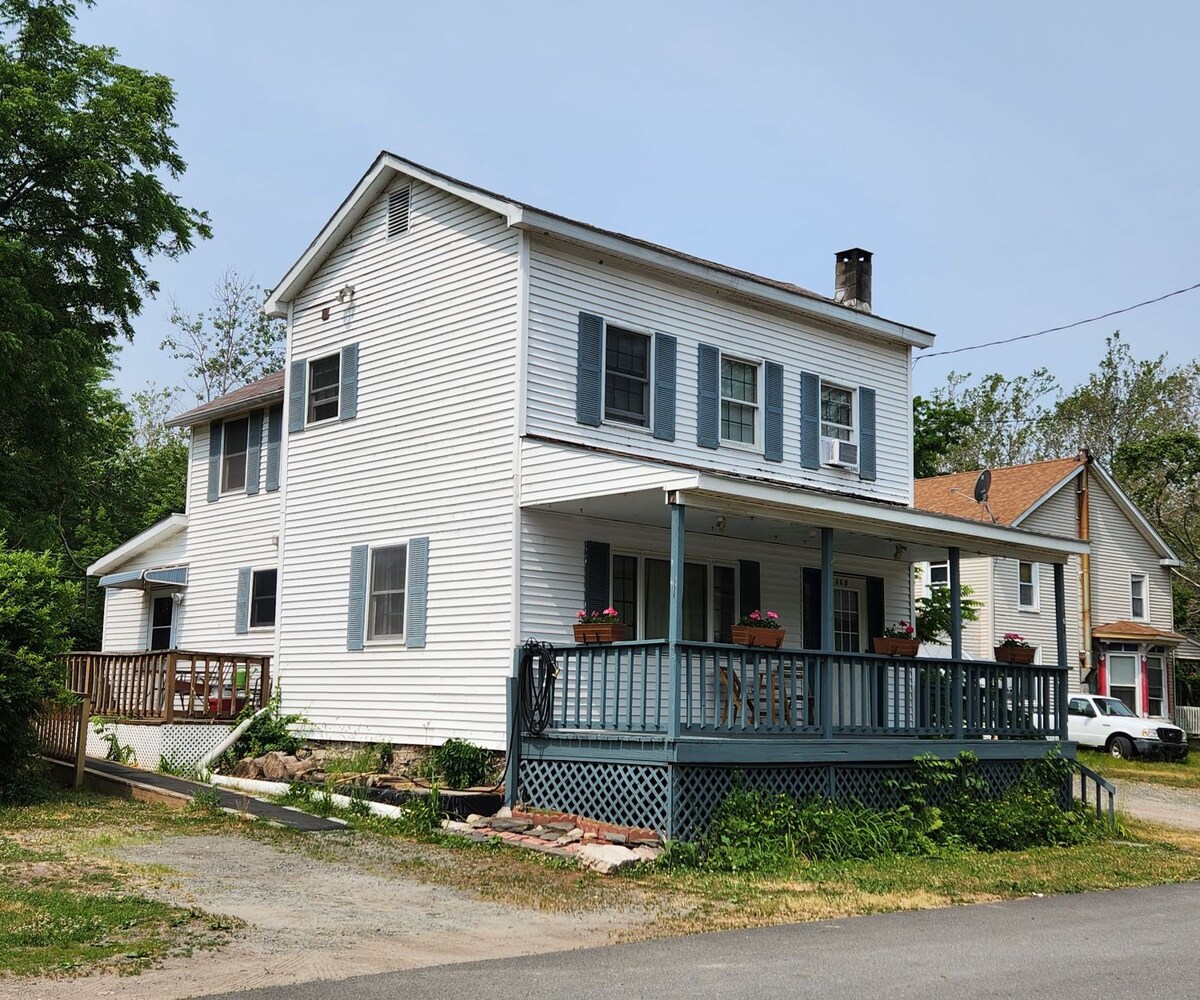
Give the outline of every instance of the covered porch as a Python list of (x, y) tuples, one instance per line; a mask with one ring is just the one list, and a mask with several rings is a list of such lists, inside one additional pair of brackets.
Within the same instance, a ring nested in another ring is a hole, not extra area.
[[(638, 579), (642, 592), (623, 617), (636, 620), (635, 639), (606, 645), (555, 642), (551, 676), (529, 680), (523, 649), (510, 688), (510, 798), (685, 837), (700, 829), (734, 778), (797, 794), (820, 794), (885, 804), (914, 756), (929, 752), (948, 757), (971, 748), (998, 786), (1015, 779), (1022, 760), (1046, 754), (1048, 738), (1065, 742), (1068, 683), (1064, 563), (1084, 546), (1078, 542), (852, 498), (698, 473), (688, 478), (674, 472), (663, 487), (544, 500), (526, 505), (534, 519), (551, 514), (588, 519), (590, 534), (605, 522), (611, 529), (607, 553), (590, 541), (581, 548), (585, 563), (620, 553), (622, 533), (657, 529), (666, 547), (658, 572), (667, 571), (665, 634), (648, 602), (645, 568)], [(969, 659), (963, 655), (959, 565), (963, 553), (1000, 555), (1053, 565), (1057, 630), (1056, 662), (1024, 665)], [(881, 656), (868, 651), (873, 633), (913, 613), (912, 563), (948, 562), (951, 622), (948, 648), (924, 657)], [(733, 616), (714, 592), (702, 635), (695, 565), (708, 565), (714, 583), (717, 561), (706, 557), (717, 541), (746, 555), (732, 567), (737, 614), (778, 606), (788, 634), (780, 649), (734, 645), (721, 632)], [(584, 568), (581, 608), (622, 607), (617, 573), (599, 574)], [(770, 570), (763, 558), (799, 563), (791, 575)], [(540, 680), (546, 693), (540, 714), (528, 703)]]

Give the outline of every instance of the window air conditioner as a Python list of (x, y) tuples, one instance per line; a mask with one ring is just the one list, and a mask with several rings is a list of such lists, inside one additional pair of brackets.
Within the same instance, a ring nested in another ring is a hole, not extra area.
[(858, 456), (858, 445), (837, 439), (824, 439), (824, 465), (849, 469), (857, 469), (859, 461)]

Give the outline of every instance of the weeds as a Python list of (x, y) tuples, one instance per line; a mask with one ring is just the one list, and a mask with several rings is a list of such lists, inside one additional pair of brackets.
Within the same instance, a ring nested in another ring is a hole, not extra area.
[(450, 788), (461, 789), (487, 784), (492, 781), (494, 769), (490, 752), (468, 741), (451, 737), (443, 745), (432, 752), (430, 759), (437, 776)]
[(93, 730), (107, 746), (106, 759), (110, 761), (137, 766), (138, 762), (136, 752), (132, 746), (121, 743), (115, 727), (98, 717), (91, 719)]
[[(256, 717), (236, 743), (223, 754), (218, 763), (219, 770), (228, 770), (239, 760), (246, 757), (258, 757), (272, 751), (293, 754), (299, 749), (303, 741), (302, 731), (309, 723), (303, 715), (297, 713), (281, 714), (281, 693), (278, 686), (266, 706), (266, 711)], [(239, 716), (239, 722), (254, 715), (256, 710), (250, 705)]]
[(206, 787), (198, 790), (193, 794), (190, 808), (198, 812), (209, 814), (214, 814), (222, 810), (222, 796), (218, 789), (211, 787)]

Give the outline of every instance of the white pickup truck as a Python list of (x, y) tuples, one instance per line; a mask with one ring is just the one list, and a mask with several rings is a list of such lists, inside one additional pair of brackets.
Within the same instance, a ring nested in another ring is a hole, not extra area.
[(1096, 695), (1077, 695), (1070, 698), (1068, 704), (1068, 738), (1081, 745), (1106, 751), (1115, 757), (1157, 756), (1180, 761), (1187, 757), (1189, 748), (1185, 731), (1163, 719), (1139, 717), (1119, 699)]

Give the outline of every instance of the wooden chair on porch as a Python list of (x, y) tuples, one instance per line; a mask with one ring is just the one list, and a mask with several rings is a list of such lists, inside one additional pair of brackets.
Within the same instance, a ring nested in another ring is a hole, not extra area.
[[(752, 701), (744, 692), (738, 674), (725, 667), (719, 667), (720, 725), (729, 724), (730, 709), (732, 708), (732, 721), (737, 722), (743, 710), (746, 712), (746, 722), (753, 726), (756, 716), (755, 707)], [(730, 697), (730, 686), (732, 682), (732, 701)]]

